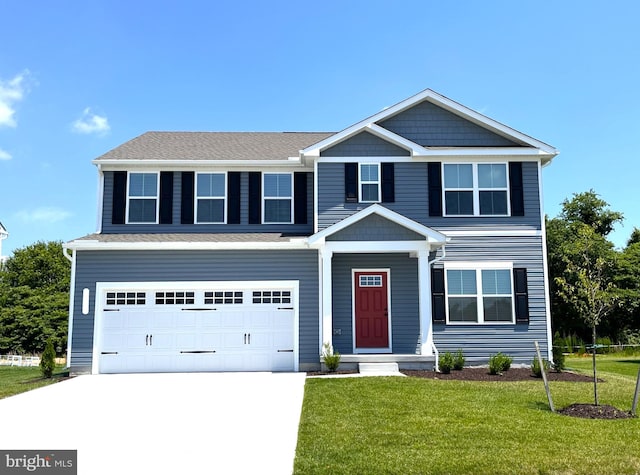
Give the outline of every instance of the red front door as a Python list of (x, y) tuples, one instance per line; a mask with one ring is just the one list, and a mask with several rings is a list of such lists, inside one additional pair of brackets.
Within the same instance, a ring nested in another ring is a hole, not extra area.
[(389, 348), (388, 313), (388, 276), (386, 271), (366, 271), (354, 273), (355, 303), (355, 320), (356, 348)]

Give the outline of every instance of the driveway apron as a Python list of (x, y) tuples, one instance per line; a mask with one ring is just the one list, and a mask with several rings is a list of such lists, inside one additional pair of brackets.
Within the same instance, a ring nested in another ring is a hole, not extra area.
[(304, 389), (305, 373), (180, 373), (176, 374), (127, 374), (82, 376), (5, 399), (0, 400), (0, 449), (37, 450), (78, 450), (78, 473), (88, 475), (121, 473), (128, 474), (286, 474), (292, 473)]

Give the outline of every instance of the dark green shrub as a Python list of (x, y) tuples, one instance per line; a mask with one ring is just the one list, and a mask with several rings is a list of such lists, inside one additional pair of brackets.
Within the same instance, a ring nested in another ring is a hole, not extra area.
[(51, 378), (55, 367), (55, 352), (52, 339), (50, 337), (46, 343), (44, 351), (41, 356), (40, 365), (42, 375), (46, 378)]
[(558, 332), (555, 333), (552, 350), (553, 362), (553, 367), (556, 371), (560, 372), (565, 369), (565, 356), (563, 350), (562, 344), (562, 340)]
[[(531, 365), (532, 374), (537, 378), (541, 378), (542, 376), (541, 368), (537, 357), (534, 357), (534, 358)], [(543, 362), (545, 371), (548, 371), (550, 367), (550, 363), (546, 360), (543, 359)]]
[(322, 359), (329, 372), (335, 372), (338, 368), (340, 363), (341, 357), (340, 353), (332, 348), (326, 343), (323, 347)]
[(445, 374), (449, 374), (451, 370), (454, 366), (454, 359), (453, 355), (449, 352), (445, 352), (439, 356), (439, 368), (440, 372)]
[(509, 370), (513, 359), (507, 355), (503, 354), (501, 351), (496, 354), (490, 356), (489, 363), (489, 373), (493, 375), (500, 374), (504, 372)]
[(453, 369), (458, 370), (462, 370), (464, 366), (465, 360), (464, 353), (463, 355), (462, 349), (458, 349), (454, 356), (453, 367)]

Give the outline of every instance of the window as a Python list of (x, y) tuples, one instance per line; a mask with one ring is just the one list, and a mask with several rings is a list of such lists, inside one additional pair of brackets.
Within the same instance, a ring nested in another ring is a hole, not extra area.
[(445, 216), (505, 216), (509, 214), (507, 163), (491, 164), (479, 163), (481, 164), (443, 164)]
[(225, 223), (225, 217), (226, 181), (226, 175), (223, 173), (197, 173), (196, 192), (196, 215), (197, 223)]
[(291, 304), (291, 291), (253, 291), (253, 304)]
[(146, 294), (143, 292), (106, 292), (106, 305), (110, 306), (117, 305), (145, 305), (146, 301)]
[(360, 202), (380, 202), (380, 164), (360, 164), (359, 182)]
[(195, 304), (195, 291), (168, 291), (166, 292), (155, 292), (155, 303), (158, 305), (174, 305)]
[(128, 223), (157, 223), (157, 216), (158, 188), (159, 182), (157, 173), (129, 173), (128, 200)]
[(292, 174), (288, 173), (265, 173), (263, 176), (263, 188), (264, 208), (263, 223), (282, 223), (287, 224), (292, 223), (292, 214), (293, 208), (292, 203), (293, 199)]
[(243, 304), (243, 291), (206, 291), (204, 294), (204, 304)]
[(448, 323), (513, 323), (513, 316), (512, 273), (510, 269), (497, 269), (483, 268), (481, 269), (446, 269), (446, 277), (448, 312)]
[(360, 275), (359, 278), (359, 287), (382, 287), (382, 275)]

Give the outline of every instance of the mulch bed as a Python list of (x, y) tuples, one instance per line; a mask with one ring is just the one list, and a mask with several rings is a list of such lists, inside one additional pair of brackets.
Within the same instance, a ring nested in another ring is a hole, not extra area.
[[(449, 374), (437, 373), (433, 371), (413, 370), (401, 370), (402, 373), (408, 376), (413, 377), (444, 380), (489, 381), (526, 381), (537, 380), (542, 381), (542, 378), (537, 378), (532, 375), (531, 369), (527, 368), (512, 368), (500, 375), (490, 375), (487, 367), (478, 367), (474, 368), (464, 368), (458, 371), (452, 370)], [(551, 371), (546, 374), (549, 381), (586, 382), (593, 382), (592, 378), (588, 376), (566, 371), (560, 372)]]
[(568, 416), (592, 419), (624, 419), (634, 417), (628, 412), (626, 412), (609, 405), (600, 405), (596, 406), (592, 404), (573, 404), (557, 412)]

